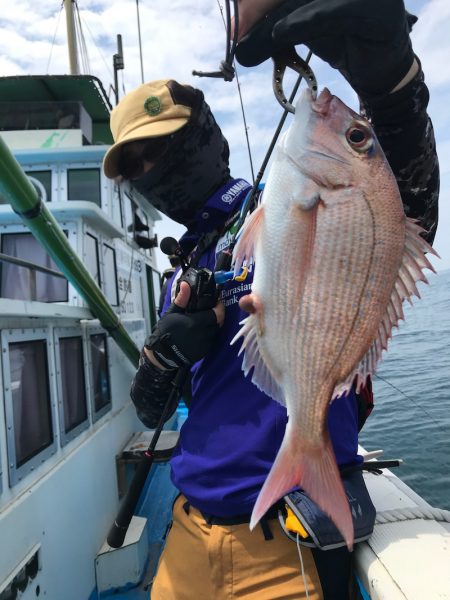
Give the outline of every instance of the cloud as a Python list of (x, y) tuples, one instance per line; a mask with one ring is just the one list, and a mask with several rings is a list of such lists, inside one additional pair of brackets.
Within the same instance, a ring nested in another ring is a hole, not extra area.
[(450, 38), (448, 34), (450, 30), (450, 3), (446, 0), (429, 0), (422, 3), (422, 7), (418, 14), (419, 19), (413, 30), (412, 35), (413, 45), (416, 52), (422, 61), (423, 67), (427, 77), (427, 82), (433, 87), (439, 87), (450, 83), (450, 72), (447, 61), (450, 54)]
[[(171, 77), (202, 89), (230, 144), (232, 174), (251, 178), (244, 127), (236, 82), (228, 83), (215, 79), (197, 78), (192, 75), (192, 69), (207, 71), (216, 70), (225, 53), (225, 31), (217, 4), (208, 0), (172, 0), (168, 3), (140, 2), (140, 18), (145, 80)], [(446, 234), (450, 229), (450, 133), (450, 112), (447, 107), (450, 90), (450, 68), (447, 58), (450, 54), (450, 3), (446, 0), (407, 0), (408, 8), (420, 16), (412, 35), (414, 48), (422, 62), (431, 96), (429, 110), (435, 129), (442, 174), (438, 239), (440, 252), (443, 257), (439, 268), (450, 268), (450, 238)], [(44, 74), (48, 72), (56, 74), (69, 73), (65, 18), (58, 2), (22, 0), (7, 3), (7, 9), (1, 10), (0, 25), (2, 40), (2, 53), (0, 57), (0, 75)], [(78, 0), (91, 72), (100, 78), (112, 97), (111, 86), (113, 82), (112, 57), (116, 50), (116, 36), (122, 34), (125, 70), (119, 74), (120, 96), (142, 83), (135, 0)], [(272, 93), (271, 61), (249, 70), (238, 66), (239, 79), (253, 158), (255, 173), (259, 169), (282, 112)], [(358, 103), (354, 93), (340, 75), (314, 56), (311, 62), (321, 87), (326, 85), (345, 102), (357, 111)], [(295, 74), (287, 74), (285, 90), (288, 94), (295, 81)], [(304, 57), (305, 49), (299, 48)], [(0, 1), (6, 7), (6, 0)]]

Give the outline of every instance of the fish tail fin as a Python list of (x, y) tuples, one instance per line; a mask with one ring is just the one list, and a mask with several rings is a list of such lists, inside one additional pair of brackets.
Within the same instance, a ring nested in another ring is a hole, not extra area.
[(324, 447), (313, 447), (299, 444), (293, 433), (289, 433), (289, 426), (285, 438), (274, 464), (259, 494), (252, 513), (250, 524), (252, 530), (258, 522), (273, 504), (295, 487), (301, 487), (318, 506), (329, 516), (343, 536), (349, 550), (352, 550), (354, 536), (353, 523), (348, 500), (339, 473), (331, 444), (327, 437)]

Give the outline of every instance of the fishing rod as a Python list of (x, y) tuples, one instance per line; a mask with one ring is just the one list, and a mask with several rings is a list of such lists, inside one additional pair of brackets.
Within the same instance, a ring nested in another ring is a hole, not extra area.
[[(149, 473), (155, 458), (157, 444), (162, 431), (171, 409), (178, 401), (190, 370), (189, 366), (180, 367), (171, 384), (172, 388), (168, 397), (157, 425), (153, 433), (149, 446), (143, 454), (126, 495), (123, 500), (113, 524), (107, 536), (107, 543), (114, 548), (118, 548), (122, 546), (130, 523), (134, 513)], [(162, 240), (160, 246), (161, 251), (168, 255), (177, 255), (180, 259), (182, 274), (177, 283), (177, 294), (182, 281), (186, 281), (190, 288), (190, 296), (186, 311), (191, 312), (212, 308), (216, 305), (218, 297), (218, 289), (212, 271), (204, 267), (197, 268), (196, 263), (201, 251), (190, 260), (185, 256), (178, 242), (174, 238), (168, 237)], [(174, 310), (173, 303), (164, 314), (168, 314)], [(198, 249), (204, 245), (199, 241)], [(208, 244), (213, 243), (208, 240)]]
[[(262, 178), (288, 114), (294, 112), (292, 104), (303, 78), (310, 88), (314, 98), (317, 92), (317, 81), (309, 65), (312, 54), (310, 49), (305, 60), (299, 57), (293, 48), (273, 57), (274, 64), (273, 79), (273, 88), (277, 101), (283, 106), (283, 112), (273, 136), (256, 178), (253, 174), (253, 166), (243, 103), (236, 70), (234, 65), (239, 27), (239, 19), (238, 0), (233, 0), (234, 14), (234, 26), (233, 37), (231, 41), (231, 21), (230, 0), (225, 0), (226, 16), (224, 23), (226, 31), (226, 41), (225, 58), (220, 64), (219, 71), (206, 72), (193, 70), (192, 75), (203, 77), (222, 78), (226, 81), (231, 81), (236, 74), (245, 128), (253, 182), (253, 187), (244, 201), (238, 221), (228, 249), (220, 254), (218, 270), (227, 271), (231, 266), (232, 254), (237, 240), (237, 236), (260, 190)], [(288, 101), (284, 95), (283, 86), (283, 79), (285, 70), (288, 65), (299, 74)], [(222, 9), (219, 4), (221, 12), (223, 17)]]
[[(285, 106), (281, 117), (273, 136), (256, 178), (245, 207), (240, 217), (236, 231), (236, 234), (244, 222), (248, 212), (252, 205), (253, 201), (261, 183), (264, 173), (271, 156), (276, 143), (289, 113), (291, 112), (287, 106)], [(304, 75), (300, 73), (290, 95), (288, 103), (291, 105), (296, 95)], [(310, 49), (304, 63), (309, 64), (313, 52)], [(236, 239), (232, 239), (233, 247), (234, 247)]]
[[(220, 62), (219, 70), (208, 72), (193, 70), (192, 75), (200, 77), (221, 78), (227, 81), (232, 81), (236, 73), (234, 65), (236, 47), (239, 28), (239, 21), (238, 0), (233, 0), (234, 14), (234, 25), (233, 40), (231, 40), (231, 19), (230, 0), (225, 0), (226, 16), (226, 23), (224, 19), (224, 24), (226, 31), (226, 39), (225, 56), (224, 60)], [(219, 3), (219, 8), (223, 17), (223, 12)]]
[[(219, 257), (220, 263), (216, 268), (226, 271), (231, 268), (232, 257), (233, 251), (237, 241), (238, 234), (244, 223), (248, 213), (252, 207), (261, 189), (261, 182), (266, 168), (271, 156), (276, 143), (289, 113), (292, 112), (290, 108), (299, 88), (301, 82), (304, 77), (304, 68), (300, 73), (290, 95), (288, 103), (286, 102), (280, 119), (258, 173), (254, 181), (252, 188), (244, 201), (237, 223), (234, 229), (234, 233), (230, 241), (230, 245), (226, 250), (222, 251)], [(310, 49), (304, 63), (308, 65), (312, 55), (312, 51)]]
[[(189, 367), (184, 367), (179, 369), (172, 383), (172, 388), (148, 448), (144, 453), (129, 488), (107, 537), (107, 543), (114, 548), (121, 547), (155, 457), (155, 449), (168, 414), (169, 410), (178, 399), (189, 372)], [(213, 274), (207, 268), (197, 269), (193, 263), (188, 261), (184, 255), (177, 241), (173, 238), (164, 238), (160, 245), (161, 250), (168, 255), (175, 254), (180, 257), (183, 274), (179, 281), (187, 281), (191, 289), (191, 300), (196, 307), (202, 304), (201, 310), (214, 307), (217, 300), (217, 290), (216, 281)], [(217, 283), (221, 282), (219, 274), (227, 275), (226, 271), (231, 267), (232, 254), (236, 241), (236, 236), (244, 222), (247, 215), (260, 188), (260, 184), (271, 155), (289, 112), (289, 107), (293, 101), (305, 73), (301, 72), (291, 93), (289, 101), (286, 105), (252, 188), (245, 200), (238, 219), (236, 228), (231, 241), (229, 249), (220, 253), (216, 266), (218, 272)], [(209, 77), (221, 77), (228, 81), (233, 79), (227, 79), (232, 72), (234, 77), (235, 71), (233, 65), (235, 50), (237, 42), (238, 20), (237, 0), (233, 0), (235, 13), (235, 26), (233, 42), (230, 47), (231, 19), (229, 9), (229, 2), (226, 2), (227, 10), (227, 48), (225, 58), (222, 62), (220, 71), (208, 73), (193, 71), (194, 75)], [(305, 64), (309, 62), (313, 52), (309, 51)], [(215, 302), (210, 306), (203, 307), (206, 297), (206, 302)], [(216, 293), (210, 293), (213, 285)]]
[(181, 367), (178, 371), (172, 383), (172, 388), (147, 450), (143, 454), (126, 495), (122, 502), (119, 511), (107, 536), (107, 542), (111, 548), (120, 548), (123, 544), (129, 525), (133, 516), (150, 470), (153, 464), (155, 457), (155, 449), (166, 420), (169, 414), (169, 410), (178, 399), (189, 371), (189, 367)]

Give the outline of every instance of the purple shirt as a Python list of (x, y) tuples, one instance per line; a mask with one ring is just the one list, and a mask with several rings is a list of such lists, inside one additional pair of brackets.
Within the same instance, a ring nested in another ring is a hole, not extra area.
[[(240, 343), (229, 345), (239, 328), (239, 322), (248, 315), (237, 306), (239, 299), (250, 292), (252, 277), (250, 272), (245, 282), (228, 281), (223, 287), (221, 297), (226, 309), (225, 320), (213, 349), (207, 357), (192, 367), (193, 398), (188, 417), (181, 429), (179, 442), (171, 461), (173, 483), (187, 498), (192, 505), (204, 512), (219, 516), (232, 516), (250, 513), (260, 490), (270, 470), (282, 441), (287, 420), (286, 408), (259, 390), (251, 381), (251, 375), (245, 377), (241, 368), (243, 356), (237, 357)], [(355, 395), (351, 393), (334, 401), (330, 408), (328, 422), (330, 433), (338, 464), (352, 464), (362, 460), (357, 456), (358, 438), (358, 425)], [(206, 230), (205, 221), (209, 222), (211, 230), (224, 223), (230, 214), (241, 204), (250, 188), (238, 183), (244, 180), (233, 180), (212, 196), (200, 214), (202, 231)], [(199, 265), (214, 269), (217, 249), (222, 250), (228, 242), (226, 235), (199, 260)], [(229, 189), (243, 187), (230, 201)], [(166, 304), (170, 303), (170, 285)]]

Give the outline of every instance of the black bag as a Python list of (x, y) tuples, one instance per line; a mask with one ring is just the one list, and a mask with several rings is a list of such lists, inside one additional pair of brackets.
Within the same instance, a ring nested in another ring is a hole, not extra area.
[[(308, 534), (308, 538), (298, 537), (298, 542), (303, 545), (328, 550), (345, 546), (345, 542), (343, 537), (329, 517), (308, 497), (304, 491), (300, 490), (289, 493), (283, 498)], [(354, 539), (355, 543), (363, 541), (369, 538), (373, 531), (376, 515), (376, 510), (372, 502), (363, 478), (362, 471), (358, 469), (345, 474), (342, 480), (349, 501), (354, 527)], [(285, 523), (281, 521), (283, 529), (287, 536), (294, 541), (297, 541), (297, 536), (286, 529)]]

